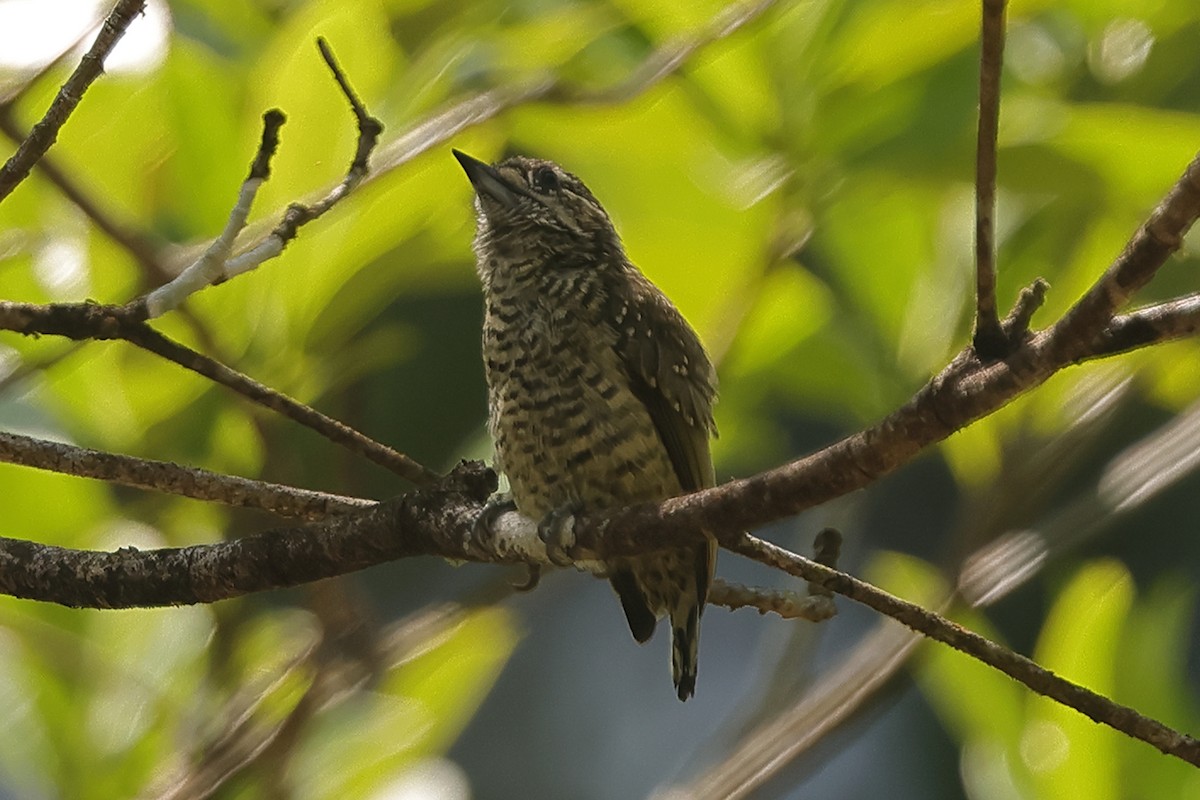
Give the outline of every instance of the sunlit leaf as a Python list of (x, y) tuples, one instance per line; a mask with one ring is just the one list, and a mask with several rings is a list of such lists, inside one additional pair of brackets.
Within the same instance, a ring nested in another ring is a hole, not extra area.
[[(1060, 594), (1044, 626), (1034, 656), (1039, 663), (1063, 677), (1102, 694), (1111, 694), (1116, 685), (1116, 655), (1133, 598), (1133, 580), (1122, 565), (1112, 561), (1092, 563), (1076, 574)], [(1022, 757), (1033, 782), (1045, 796), (1067, 798), (1082, 795), (1100, 800), (1119, 797), (1119, 762), (1114, 758), (1120, 735), (1053, 701), (1041, 697), (1029, 699), (1029, 714), (1021, 744)]]

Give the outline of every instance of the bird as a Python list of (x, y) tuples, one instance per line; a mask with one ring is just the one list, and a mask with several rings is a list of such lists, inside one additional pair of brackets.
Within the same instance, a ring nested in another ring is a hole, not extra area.
[[(630, 261), (608, 212), (578, 177), (549, 160), (514, 155), (491, 165), (453, 149), (475, 192), (476, 232), (473, 245), (484, 297), (483, 357), (488, 390), (488, 425), (495, 447), (495, 467), (507, 477), (511, 495), (488, 506), (493, 511), (507, 506), (536, 521), (553, 561), (556, 527), (573, 514), (619, 508), (641, 502), (658, 501), (715, 485), (709, 440), (717, 435), (713, 412), (717, 391), (716, 371), (698, 336), (670, 300)], [(634, 640), (643, 644), (653, 635), (659, 619), (668, 617), (672, 632), (672, 676), (679, 700), (687, 700), (695, 691), (700, 621), (716, 564), (716, 539), (704, 530), (695, 545), (606, 561), (599, 570), (616, 591)]]

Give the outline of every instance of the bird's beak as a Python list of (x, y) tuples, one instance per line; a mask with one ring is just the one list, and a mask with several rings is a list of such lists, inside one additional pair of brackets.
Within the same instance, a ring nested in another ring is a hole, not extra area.
[(489, 198), (504, 206), (512, 206), (516, 204), (518, 196), (523, 193), (509, 182), (496, 170), (487, 164), (456, 149), (452, 149), (452, 153), (459, 162), (479, 197)]

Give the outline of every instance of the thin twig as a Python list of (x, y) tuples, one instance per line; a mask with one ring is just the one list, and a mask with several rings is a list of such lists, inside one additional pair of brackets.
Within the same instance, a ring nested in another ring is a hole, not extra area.
[(259, 189), (269, 176), (269, 164), (279, 145), (279, 130), (287, 119), (279, 109), (272, 109), (264, 113), (260, 144), (224, 229), (198, 259), (182, 271), (177, 277), (130, 304), (131, 312), (143, 318), (155, 318), (179, 306), (187, 297), (205, 287), (222, 282), (237, 274), (229, 268), (230, 255), (238, 235), (245, 226), (255, 197)]
[(369, 159), (377, 144), (378, 138), (384, 129), (381, 121), (369, 114), (338, 63), (331, 48), (323, 37), (317, 37), (318, 49), (350, 105), (356, 120), (359, 132), (356, 151), (347, 174), (347, 181), (354, 180), (355, 184), (367, 173)]
[(715, 578), (711, 583), (707, 602), (711, 605), (723, 607), (731, 611), (746, 608), (753, 608), (761, 614), (773, 613), (785, 619), (802, 619), (815, 622), (827, 620), (836, 614), (836, 608), (828, 596), (803, 595), (791, 590), (747, 586)]
[(30, 335), (59, 335), (76, 340), (99, 339), (122, 339), (229, 388), (257, 403), (312, 429), (328, 439), (418, 485), (425, 485), (437, 479), (437, 474), (408, 456), (378, 442), (350, 427), (250, 378), (244, 374), (166, 337), (139, 319), (135, 309), (128, 306), (105, 306), (89, 303), (69, 303), (45, 305), (0, 301), (0, 328)]
[(0, 431), (0, 461), (76, 476), (102, 480), (122, 485), (247, 508), (256, 508), (287, 517), (315, 520), (371, 505), (373, 501), (300, 489), (289, 486), (242, 478), (176, 464), (104, 452), (12, 433)]
[(358, 138), (355, 152), (344, 179), (320, 200), (312, 205), (290, 204), (282, 219), (265, 239), (236, 256), (232, 255), (236, 237), (245, 229), (250, 209), (259, 189), (269, 175), (269, 164), (278, 146), (278, 132), (285, 119), (281, 111), (271, 110), (264, 115), (262, 138), (247, 178), (240, 189), (238, 201), (231, 213), (223, 233), (199, 258), (175, 279), (130, 305), (133, 312), (145, 319), (155, 318), (177, 307), (195, 292), (257, 268), (267, 261), (278, 256), (297, 235), (301, 227), (321, 217), (355, 190), (367, 174), (369, 160), (383, 129), (382, 123), (367, 112), (338, 64), (324, 38), (316, 41), (321, 54), (350, 105), (358, 127)]
[[(165, 248), (164, 243), (151, 233), (119, 219), (59, 166), (53, 154), (46, 154), (37, 162), (36, 169), (43, 176), (94, 223), (98, 229), (129, 254), (142, 270), (144, 288), (160, 286), (176, 277), (178, 271), (171, 268), (163, 255)], [(204, 323), (187, 309), (180, 309), (180, 316), (206, 350), (221, 357), (219, 344)], [(0, 131), (14, 142), (21, 142), (26, 137), (13, 118), (10, 107), (0, 103)], [(10, 375), (0, 379), (0, 390), (21, 376)], [(47, 368), (49, 363), (32, 368), (37, 371)]]
[(145, 0), (119, 0), (102, 25), (95, 41), (78, 66), (61, 88), (46, 113), (0, 170), (0, 201), (7, 197), (18, 184), (26, 178), (33, 167), (57, 139), (58, 133), (75, 109), (90, 85), (103, 72), (103, 63), (134, 18), (143, 11)]
[(731, 549), (747, 557), (812, 582), (869, 607), (932, 639), (942, 642), (1004, 673), (1033, 691), (1074, 709), (1095, 721), (1150, 744), (1162, 752), (1200, 767), (1200, 742), (1128, 707), (1062, 678), (1025, 657), (920, 606), (889, 594), (871, 585), (744, 533)]
[(1140, 308), (1127, 314), (1115, 316), (1097, 338), (1087, 354), (1078, 360), (1083, 361), (1106, 357), (1155, 344), (1194, 336), (1200, 329), (1200, 292), (1161, 303)]
[[(979, 77), (979, 110), (976, 161), (976, 239), (975, 246), (976, 268), (976, 318), (973, 347), (982, 359), (1002, 358), (1011, 347), (1000, 325), (996, 296), (995, 212), (996, 198), (996, 158), (1000, 97), (1000, 83), (1005, 33), (1005, 0), (984, 0), (982, 7), (981, 55)], [(1018, 332), (1017, 341), (1025, 334), (1023, 330)]]
[(130, 326), (123, 330), (121, 338), (231, 389), (251, 400), (313, 430), (333, 442), (387, 469), (416, 485), (427, 485), (441, 476), (403, 453), (379, 442), (351, 427), (251, 378), (244, 374), (172, 340), (143, 323)]
[(581, 88), (560, 77), (539, 80), (519, 87), (494, 89), (452, 104), (404, 133), (381, 148), (375, 159), (375, 168), (365, 182), (375, 181), (427, 151), (446, 143), (465, 129), (485, 123), (516, 107), (533, 102), (550, 102), (562, 105), (608, 105), (626, 102), (648, 91), (676, 73), (698, 52), (708, 45), (725, 39), (760, 18), (771, 9), (780, 4), (780, 0), (758, 0), (754, 2), (736, 3), (722, 9), (694, 35), (664, 43), (627, 77), (609, 86), (598, 88)]

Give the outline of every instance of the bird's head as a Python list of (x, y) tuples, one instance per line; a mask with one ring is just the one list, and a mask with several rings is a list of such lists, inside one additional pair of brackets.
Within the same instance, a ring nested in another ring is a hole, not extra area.
[(601, 264), (622, 253), (619, 238), (608, 215), (587, 187), (577, 177), (550, 161), (519, 156), (511, 157), (494, 165), (489, 165), (455, 149), (454, 154), (475, 189), (478, 231), (477, 244), (492, 254), (520, 259), (529, 258), (566, 268)]

